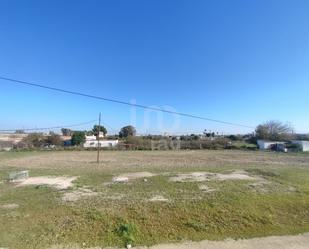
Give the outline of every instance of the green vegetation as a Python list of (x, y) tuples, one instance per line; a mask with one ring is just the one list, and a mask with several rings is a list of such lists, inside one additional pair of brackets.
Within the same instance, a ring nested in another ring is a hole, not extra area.
[(135, 127), (134, 127), (130, 125), (129, 125), (127, 126), (126, 126), (122, 128), (121, 129), (119, 133), (119, 137), (121, 138), (125, 138), (130, 136), (134, 136), (136, 135), (136, 131)]
[(256, 138), (259, 139), (263, 139), (273, 141), (286, 141), (292, 139), (294, 136), (293, 132), (293, 128), (288, 124), (285, 124), (279, 121), (278, 121), (270, 120), (272, 121), (268, 121), (263, 124), (257, 126), (256, 131)]
[(85, 132), (81, 131), (74, 131), (72, 137), (71, 142), (73, 146), (76, 145), (80, 145), (84, 143), (85, 141)]
[[(288, 154), (235, 151), (128, 151), (102, 151), (102, 162), (99, 166), (95, 162), (95, 152), (0, 152), (1, 165), (0, 170), (0, 246), (19, 249), (47, 248), (52, 245), (75, 243), (88, 246), (123, 246), (131, 243), (135, 245), (150, 245), (162, 242), (209, 239), (216, 240), (227, 238), (245, 238), (270, 235), (295, 234), (309, 231), (309, 154)], [(31, 176), (79, 176), (70, 189), (60, 191), (50, 187), (37, 187), (33, 186), (17, 187), (6, 181), (9, 171), (28, 169)], [(233, 170), (244, 170), (248, 175), (256, 177), (259, 181), (238, 180), (197, 182), (172, 182), (168, 178), (178, 173), (207, 171), (225, 173), (233, 172)], [(139, 178), (126, 183), (112, 183), (112, 178), (123, 173), (147, 171), (156, 174), (146, 180)], [(61, 200), (65, 192), (72, 192), (86, 187), (99, 195), (82, 199), (73, 202), (65, 202)], [(201, 184), (206, 184), (214, 192), (205, 192), (199, 189)], [(167, 201), (150, 201), (151, 197), (162, 195)], [(8, 204), (17, 204), (16, 208), (3, 208)]]
[(103, 133), (105, 137), (106, 133), (107, 135), (107, 130), (104, 126), (100, 125), (101, 126), (97, 125), (94, 125), (92, 131), (91, 130), (92, 134), (93, 134), (97, 136), (98, 135), (98, 131)]
[(125, 224), (121, 224), (118, 229), (119, 236), (123, 239), (124, 245), (125, 246), (133, 244), (135, 241), (135, 237), (137, 233), (137, 229), (135, 225), (134, 224), (126, 223)]

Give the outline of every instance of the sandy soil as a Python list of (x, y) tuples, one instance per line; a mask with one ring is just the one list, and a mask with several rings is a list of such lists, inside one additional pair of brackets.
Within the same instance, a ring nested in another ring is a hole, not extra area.
[[(194, 249), (309, 249), (309, 233), (301, 235), (293, 236), (274, 236), (261, 238), (257, 238), (244, 240), (211, 241), (191, 242), (180, 244), (174, 244), (158, 245), (149, 248), (154, 249), (189, 249), (187, 248)], [(138, 248), (142, 249), (143, 247)]]
[(76, 190), (71, 192), (64, 193), (63, 197), (62, 195), (62, 200), (65, 202), (73, 202), (90, 197), (98, 196), (99, 193), (95, 192), (92, 191), (92, 190), (85, 188), (80, 188)]
[(30, 177), (22, 180), (17, 183), (17, 185), (18, 187), (30, 185), (37, 185), (35, 186), (44, 185), (48, 185), (57, 189), (60, 190), (68, 189), (69, 187), (73, 186), (73, 183), (72, 182), (78, 178), (76, 177), (59, 177), (45, 176), (42, 176), (38, 177)]
[(14, 203), (9, 203), (11, 204), (6, 204), (0, 205), (0, 208), (7, 209), (15, 209), (19, 207), (19, 205)]
[(118, 176), (113, 178), (112, 181), (115, 182), (130, 182), (128, 181), (133, 180), (141, 178), (146, 178), (151, 177), (156, 175), (149, 172), (133, 172), (135, 173), (130, 173), (122, 174)]
[[(199, 242), (191, 242), (168, 244), (157, 245), (150, 247), (133, 247), (139, 249), (309, 249), (309, 233), (304, 234), (292, 236), (273, 236), (260, 238), (256, 238), (243, 240), (236, 240), (214, 241), (207, 241), (207, 240)], [(55, 245), (49, 249), (80, 249), (79, 245)], [(98, 247), (86, 248), (89, 249), (103, 249)]]
[(152, 202), (168, 202), (168, 199), (160, 195), (157, 195), (153, 197), (149, 200)]
[(259, 180), (259, 178), (253, 177), (248, 175), (246, 172), (242, 171), (234, 171), (234, 172), (227, 174), (214, 173), (206, 172), (195, 172), (183, 174), (177, 174), (176, 176), (170, 177), (170, 181), (180, 182), (193, 181), (200, 182), (212, 180), (222, 180), (220, 181), (229, 180)]

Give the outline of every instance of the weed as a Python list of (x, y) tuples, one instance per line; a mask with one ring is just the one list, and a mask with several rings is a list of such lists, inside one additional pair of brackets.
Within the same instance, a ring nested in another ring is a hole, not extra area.
[(124, 224), (120, 224), (117, 230), (118, 234), (121, 238), (124, 243), (125, 246), (130, 245), (132, 245), (135, 241), (135, 237), (137, 233), (137, 229), (135, 225), (132, 223), (122, 223)]

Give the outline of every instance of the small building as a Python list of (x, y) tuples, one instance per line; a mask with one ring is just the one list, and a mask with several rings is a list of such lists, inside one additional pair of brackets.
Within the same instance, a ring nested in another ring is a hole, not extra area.
[(84, 144), (83, 145), (84, 148), (94, 148), (98, 147), (98, 143), (100, 143), (100, 147), (105, 148), (114, 147), (118, 145), (119, 141), (117, 140), (100, 140), (98, 141), (96, 136), (92, 135), (93, 136), (86, 136), (86, 140)]
[(272, 146), (276, 144), (276, 142), (264, 140), (257, 140), (257, 144), (259, 148), (259, 149), (264, 150), (270, 149), (271, 147)]
[(285, 151), (285, 142), (273, 141), (261, 140), (257, 140), (257, 144), (259, 148), (259, 149), (264, 150), (270, 150), (281, 151)]
[(292, 144), (296, 144), (300, 145), (301, 150), (304, 152), (308, 152), (309, 150), (309, 141), (297, 140), (292, 140), (291, 142)]

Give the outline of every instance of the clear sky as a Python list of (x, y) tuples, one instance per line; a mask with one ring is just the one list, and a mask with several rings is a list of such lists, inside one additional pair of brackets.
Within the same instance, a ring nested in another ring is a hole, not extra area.
[[(166, 108), (216, 119), (253, 126), (270, 119), (292, 122), (297, 132), (309, 132), (309, 0), (141, 0), (79, 1), (73, 0), (33, 1), (1, 0), (0, 5), (0, 76), (14, 78), (126, 101), (134, 101), (139, 104)], [(33, 88), (16, 85), (0, 80), (0, 129), (21, 127), (26, 128), (78, 123), (95, 119), (101, 110), (103, 121), (117, 131), (121, 127), (130, 123), (136, 126), (139, 132), (201, 132), (205, 129), (228, 133), (245, 133), (253, 130), (165, 114), (160, 116), (125, 106)]]

